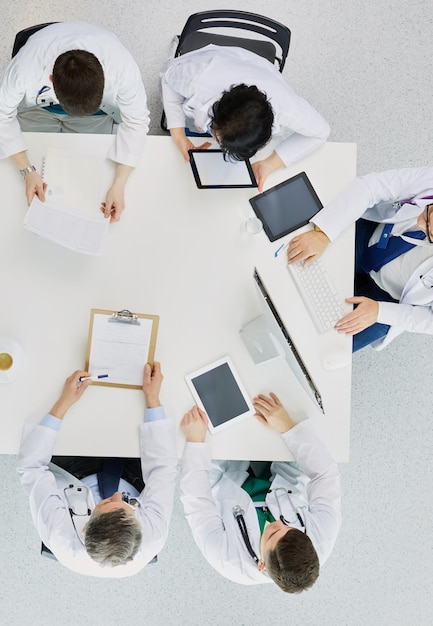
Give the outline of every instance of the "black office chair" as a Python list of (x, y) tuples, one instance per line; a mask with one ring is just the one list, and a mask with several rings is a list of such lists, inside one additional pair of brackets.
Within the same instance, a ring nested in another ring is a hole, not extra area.
[(44, 28), (48, 26), (58, 22), (52, 22), (50, 23), (45, 23), (32, 26), (22, 30), (17, 33), (15, 39), (12, 52), (12, 59), (25, 44), (31, 35)]
[[(176, 57), (209, 44), (243, 47), (256, 53), (273, 63), (277, 61), (280, 71), (283, 71), (290, 44), (291, 32), (285, 25), (263, 16), (249, 12), (230, 10), (217, 10), (213, 11), (206, 11), (194, 14), (189, 17), (181, 33), (175, 55)], [(211, 29), (226, 29), (226, 28), (258, 34), (260, 38), (243, 37), (207, 32)], [(279, 46), (278, 52), (274, 44)]]
[[(291, 33), (290, 29), (280, 23), (266, 17), (249, 12), (230, 10), (216, 10), (197, 13), (189, 17), (181, 33), (174, 57), (196, 50), (211, 44), (226, 46), (237, 46), (251, 51), (273, 63), (277, 63), (280, 72), (283, 71), (290, 45)], [(253, 36), (247, 37), (242, 37), (210, 32), (212, 30), (230, 29), (234, 31), (247, 31)], [(161, 120), (161, 129), (167, 131), (165, 112), (163, 110)]]

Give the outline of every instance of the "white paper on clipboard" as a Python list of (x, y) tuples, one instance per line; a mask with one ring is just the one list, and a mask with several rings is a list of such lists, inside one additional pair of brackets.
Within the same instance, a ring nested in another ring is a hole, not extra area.
[(88, 371), (94, 376), (102, 374), (108, 374), (108, 378), (99, 382), (112, 385), (124, 385), (138, 387), (142, 387), (144, 366), (148, 361), (152, 338), (154, 319), (139, 317), (139, 324), (119, 323), (109, 323), (109, 317), (105, 314), (94, 313), (93, 326), (88, 367)]

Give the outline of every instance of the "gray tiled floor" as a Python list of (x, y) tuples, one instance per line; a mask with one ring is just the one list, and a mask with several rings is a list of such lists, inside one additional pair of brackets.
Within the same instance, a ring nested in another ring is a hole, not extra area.
[[(354, 358), (351, 463), (342, 467), (344, 524), (337, 546), (315, 588), (299, 597), (291, 597), (267, 586), (245, 588), (226, 581), (205, 564), (191, 539), (177, 498), (168, 544), (156, 564), (134, 578), (117, 581), (88, 579), (74, 574), (37, 555), (39, 543), (31, 523), (27, 502), (17, 482), (14, 457), (0, 457), (1, 486), (0, 593), (0, 625), (41, 626), (92, 624), (98, 625), (218, 625), (284, 623), (306, 626), (429, 626), (432, 622), (433, 607), (431, 566), (433, 555), (432, 529), (433, 471), (431, 412), (432, 337), (408, 335), (398, 338), (384, 353), (368, 349)], [(331, 140), (358, 142), (358, 173), (389, 168), (432, 163), (433, 151), (431, 132), (433, 89), (431, 74), (433, 5), (430, 0), (365, 0), (290, 2), (286, 0), (239, 1), (237, 7), (273, 16), (293, 28), (292, 47), (285, 74), (293, 87), (315, 105), (332, 124)], [(159, 113), (157, 73), (170, 48), (170, 41), (190, 13), (208, 8), (226, 8), (228, 2), (186, 2), (113, 0), (93, 2), (63, 0), (36, 2), (0, 2), (3, 24), (0, 51), (1, 65), (7, 60), (15, 32), (29, 24), (52, 20), (82, 19), (113, 29), (130, 49), (142, 69), (153, 120), (151, 132), (158, 132)], [(51, 390), (47, 388), (47, 403), (51, 401)]]

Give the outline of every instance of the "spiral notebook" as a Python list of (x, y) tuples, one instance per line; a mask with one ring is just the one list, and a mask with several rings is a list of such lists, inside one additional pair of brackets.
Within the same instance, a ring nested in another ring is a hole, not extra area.
[(80, 253), (95, 255), (101, 255), (104, 240), (109, 224), (109, 219), (105, 219), (100, 209), (103, 194), (101, 188), (102, 171), (104, 158), (75, 152), (68, 152), (54, 148), (49, 148), (42, 164), (42, 178), (47, 184), (46, 201), (42, 202), (35, 196), (24, 219), (24, 226), (33, 233)]

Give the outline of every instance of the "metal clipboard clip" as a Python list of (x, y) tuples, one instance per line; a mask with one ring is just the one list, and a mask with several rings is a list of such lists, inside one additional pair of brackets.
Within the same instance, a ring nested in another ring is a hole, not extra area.
[(114, 313), (109, 317), (108, 321), (116, 323), (123, 323), (135, 325), (140, 325), (140, 321), (138, 320), (138, 316), (130, 311), (125, 309)]

